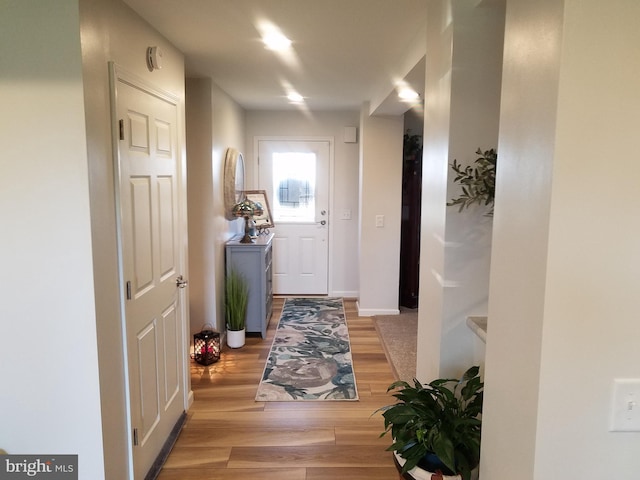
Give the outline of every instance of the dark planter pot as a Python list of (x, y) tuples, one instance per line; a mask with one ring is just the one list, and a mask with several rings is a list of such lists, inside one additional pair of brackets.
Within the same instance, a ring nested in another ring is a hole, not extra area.
[[(406, 480), (462, 480), (461, 475), (445, 475), (439, 476), (435, 473), (418, 466), (412, 469), (408, 472), (402, 474), (402, 478)], [(395, 452), (393, 452), (395, 464), (400, 473), (403, 467), (405, 460)], [(478, 469), (476, 468), (472, 473), (472, 479), (478, 480)], [(431, 465), (435, 464), (432, 460)], [(439, 464), (439, 459), (437, 461)]]

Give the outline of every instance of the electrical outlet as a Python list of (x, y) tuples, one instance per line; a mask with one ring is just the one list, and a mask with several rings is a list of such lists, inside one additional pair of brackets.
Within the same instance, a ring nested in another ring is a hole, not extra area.
[(350, 209), (346, 209), (342, 211), (341, 218), (343, 220), (351, 220), (351, 211)]
[(640, 379), (614, 379), (613, 396), (612, 402), (610, 431), (640, 431)]
[(377, 228), (381, 228), (384, 227), (384, 215), (376, 215), (375, 220), (375, 225)]

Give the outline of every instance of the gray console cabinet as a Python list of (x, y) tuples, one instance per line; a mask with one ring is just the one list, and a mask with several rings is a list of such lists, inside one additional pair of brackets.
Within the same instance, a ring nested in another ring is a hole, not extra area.
[(237, 236), (226, 243), (226, 269), (227, 275), (233, 268), (247, 279), (249, 287), (249, 298), (247, 310), (246, 332), (259, 332), (264, 339), (272, 311), (273, 290), (272, 285), (272, 244), (273, 234), (258, 236), (255, 243), (245, 244), (239, 242), (243, 235)]

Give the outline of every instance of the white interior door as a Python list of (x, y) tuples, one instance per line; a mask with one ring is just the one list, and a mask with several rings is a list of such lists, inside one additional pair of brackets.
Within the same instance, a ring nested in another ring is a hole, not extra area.
[(182, 270), (180, 244), (186, 234), (180, 230), (179, 211), (180, 188), (179, 153), (177, 142), (177, 106), (175, 101), (156, 92), (152, 93), (141, 86), (126, 82), (116, 75), (116, 113), (119, 126), (118, 150), (120, 223), (127, 351), (134, 478), (144, 478), (184, 410), (184, 353), (182, 347), (185, 320), (182, 314), (180, 289), (176, 281)]
[(273, 279), (274, 293), (283, 295), (328, 294), (328, 267), (329, 191), (330, 141), (272, 140), (258, 140), (259, 188), (266, 191), (275, 224), (273, 246)]

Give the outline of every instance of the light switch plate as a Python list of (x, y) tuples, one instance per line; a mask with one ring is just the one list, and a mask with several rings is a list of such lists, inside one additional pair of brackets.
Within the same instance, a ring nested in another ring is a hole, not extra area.
[(611, 418), (610, 431), (630, 432), (631, 431), (640, 431), (640, 379), (614, 379), (613, 396), (611, 410)]

